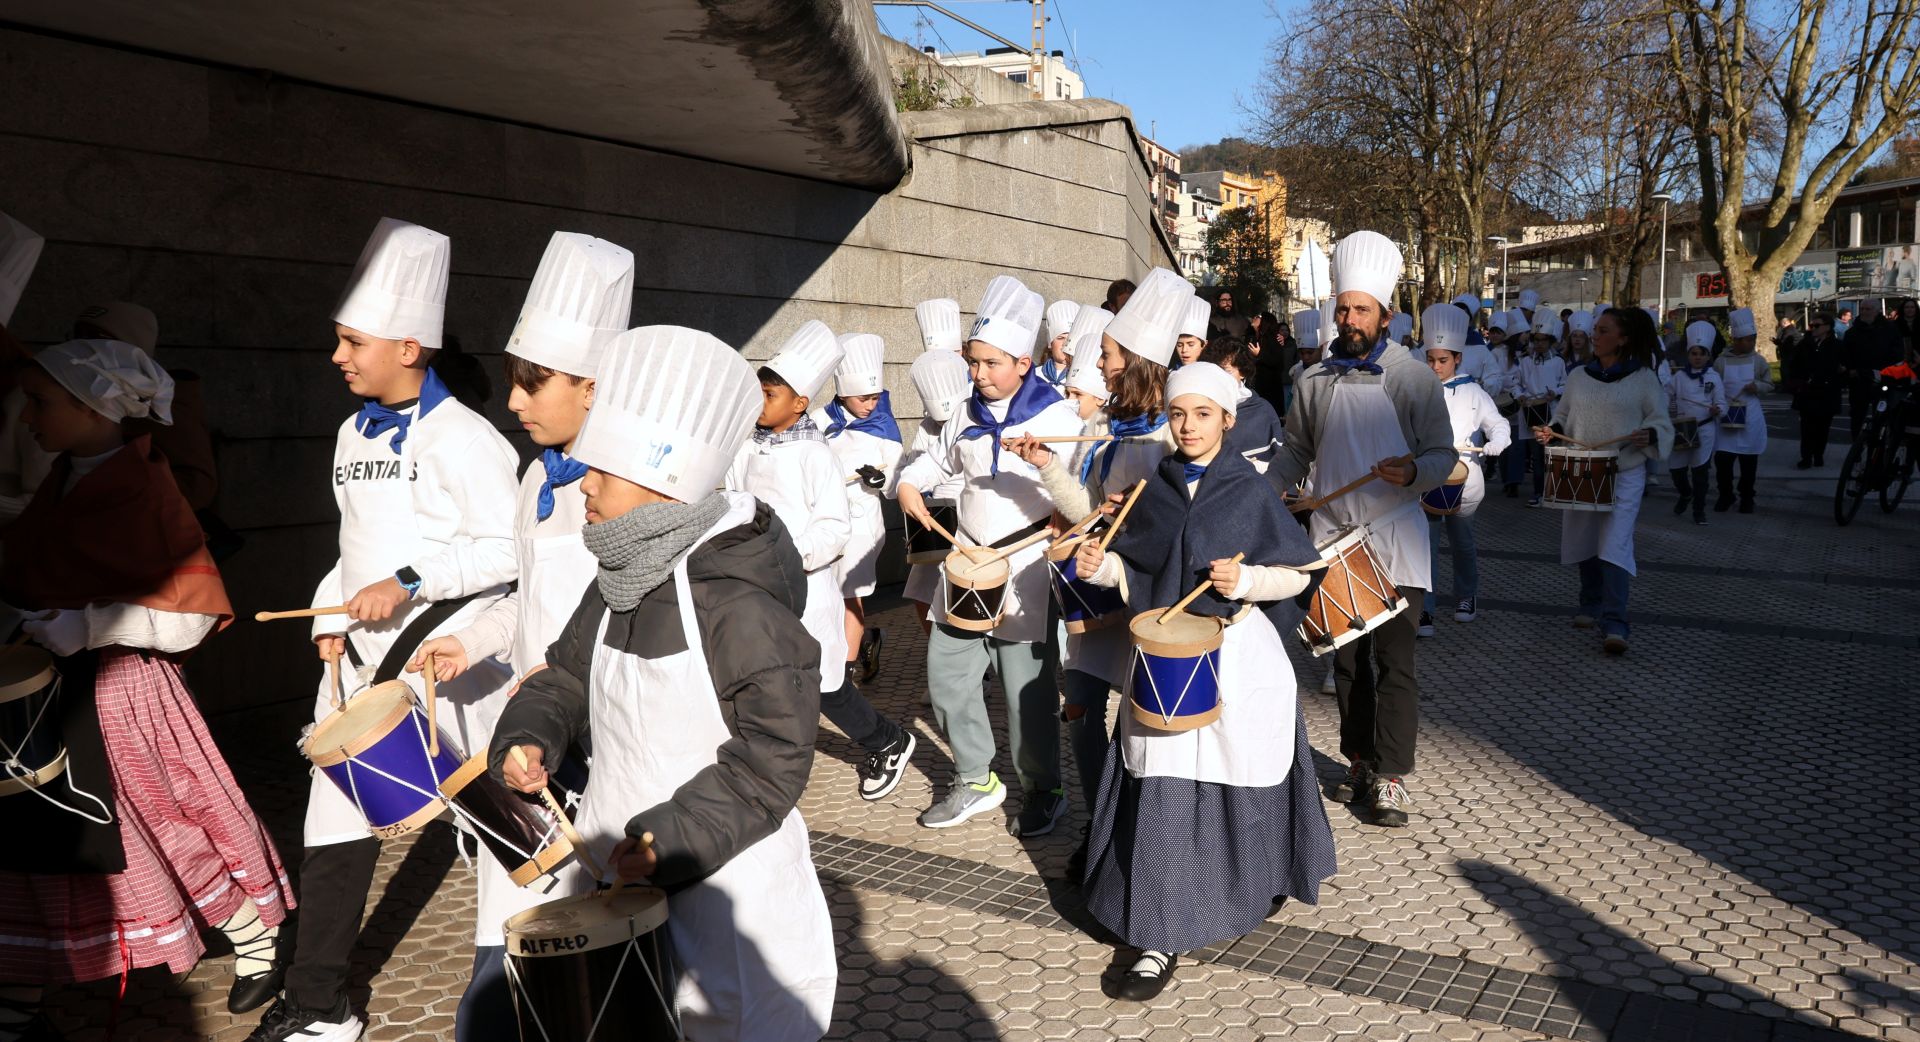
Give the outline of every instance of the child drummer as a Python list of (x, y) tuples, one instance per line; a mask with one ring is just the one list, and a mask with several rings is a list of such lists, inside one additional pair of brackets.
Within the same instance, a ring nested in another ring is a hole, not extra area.
[[(1426, 362), (1440, 380), (1456, 448), (1463, 453), (1477, 447), (1486, 458), (1497, 457), (1510, 446), (1510, 424), (1474, 377), (1461, 371), (1466, 353), (1467, 319), (1453, 304), (1435, 304), (1424, 311), (1421, 324)], [(1474, 517), (1485, 493), (1484, 469), (1470, 464), (1457, 511), (1451, 515), (1429, 515), (1429, 536), (1432, 552), (1432, 573), (1437, 583), (1440, 535), (1444, 529), (1449, 544), (1453, 573), (1456, 622), (1471, 623), (1477, 619), (1478, 572)], [(1433, 637), (1432, 615), (1439, 608), (1436, 589), (1426, 590), (1417, 636)]]
[(1315, 546), (1247, 459), (1222, 447), (1239, 399), (1235, 380), (1214, 364), (1199, 362), (1182, 367), (1167, 379), (1168, 414), (1179, 452), (1163, 459), (1107, 555), (1093, 542), (1084, 543), (1075, 564), (1096, 585), (1125, 585), (1135, 616), (1172, 606), (1199, 583), (1207, 587), (1184, 611), (1227, 622), (1217, 670), (1221, 711), (1216, 721), (1192, 730), (1160, 730), (1123, 711), (1096, 808), (1086, 878), (1088, 911), (1141, 953), (1119, 984), (1119, 998), (1148, 1002), (1167, 985), (1179, 954), (1242, 935), (1271, 915), (1276, 897), (1316, 903), (1319, 883), (1336, 871), (1331, 831), (1315, 783), (1313, 760), (1283, 635), (1298, 625), (1321, 564)]
[[(900, 473), (937, 444), (945, 423), (952, 418), (971, 394), (972, 386), (967, 364), (958, 347), (956, 328), (954, 349), (929, 348), (910, 367), (909, 378), (921, 400), (923, 416), (912, 445), (901, 458)], [(916, 616), (924, 634), (930, 632), (929, 612), (938, 595), (942, 579), (939, 563), (912, 563), (909, 568), (903, 594), (916, 605)], [(929, 506), (950, 506), (957, 497), (960, 481), (956, 477), (946, 485), (926, 491), (926, 498), (934, 502)], [(953, 318), (957, 323), (958, 305), (949, 300), (922, 302), (923, 313), (930, 305), (953, 305)]]
[[(1667, 385), (1668, 412), (1676, 426), (1676, 444), (1668, 462), (1679, 497), (1673, 511), (1678, 516), (1690, 507), (1696, 524), (1705, 526), (1709, 471), (1717, 445), (1716, 419), (1725, 411), (1726, 401), (1724, 379), (1712, 363), (1712, 346), (1718, 332), (1712, 323), (1700, 320), (1686, 326), (1686, 364)], [(1683, 420), (1692, 422), (1694, 433), (1690, 447), (1678, 444), (1678, 429)]]
[[(490, 768), (513, 788), (536, 792), (574, 743), (593, 741), (594, 769), (575, 824), (598, 861), (624, 881), (645, 881), (670, 893), (667, 927), (682, 973), (676, 1002), (686, 1039), (814, 1042), (827, 1031), (837, 984), (832, 924), (809, 853), (807, 828), (796, 806), (812, 764), (821, 686), (819, 645), (799, 619), (811, 585), (792, 539), (772, 508), (743, 492), (715, 491), (761, 414), (761, 386), (751, 365), (724, 343), (688, 328), (656, 326), (631, 330), (612, 341), (595, 378), (595, 401), (571, 454), (587, 465), (585, 545), (598, 561), (597, 576), (548, 654), (548, 667), (529, 676), (503, 713), (489, 752)], [(574, 893), (590, 891), (594, 881), (576, 868), (562, 882)], [(508, 752), (520, 746), (530, 769), (522, 771)]]
[(897, 474), (903, 452), (902, 435), (891, 408), (890, 396), (884, 387), (885, 341), (873, 334), (845, 334), (838, 339), (844, 355), (834, 375), (836, 397), (814, 418), (846, 477), (845, 483), (852, 532), (834, 571), (844, 600), (848, 682), (865, 684), (877, 673), (883, 633), (866, 627), (863, 599), (872, 595), (877, 585), (878, 561), (886, 539), (882, 503)]
[[(450, 252), (448, 237), (416, 225), (383, 218), (364, 250), (334, 321), (337, 344), (331, 360), (363, 405), (339, 429), (330, 479), (341, 516), (340, 559), (318, 585), (314, 606), (347, 605), (348, 612), (316, 617), (312, 635), (322, 660), (337, 662), (343, 679), (359, 670), (373, 683), (396, 679), (422, 641), (464, 629), (505, 594), (516, 575), (514, 528), (517, 456), (488, 421), (456, 401), (430, 365), (441, 341)], [(283, 999), (276, 1002), (247, 1042), (354, 1042), (363, 1029), (344, 992), (352, 953), (380, 847), (352, 800), (316, 771), (308, 801), (296, 946)], [(481, 749), (507, 693), (509, 673), (495, 660), (483, 660), (438, 689), (439, 720), (461, 749)], [(324, 669), (315, 706), (316, 722), (333, 712), (338, 696)], [(406, 680), (418, 693), (423, 683), (416, 675)]]

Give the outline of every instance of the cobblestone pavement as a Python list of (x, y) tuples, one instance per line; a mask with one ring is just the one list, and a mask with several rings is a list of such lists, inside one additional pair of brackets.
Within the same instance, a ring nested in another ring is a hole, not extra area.
[[(868, 805), (853, 795), (855, 747), (825, 725), (805, 810), (840, 941), (842, 980), (833, 1039), (1590, 1039), (1599, 1040), (1920, 1038), (1920, 823), (1905, 779), (1917, 745), (1911, 703), (1920, 689), (1920, 553), (1914, 549), (1920, 502), (1887, 516), (1870, 505), (1844, 530), (1829, 515), (1835, 470), (1795, 472), (1783, 407), (1761, 473), (1758, 514), (1714, 513), (1704, 529), (1670, 513), (1675, 496), (1662, 478), (1641, 513), (1632, 652), (1621, 660), (1602, 656), (1593, 633), (1570, 629), (1573, 569), (1557, 564), (1558, 516), (1494, 494), (1479, 516), (1483, 617), (1467, 626), (1441, 611), (1437, 637), (1419, 645), (1425, 718), (1411, 827), (1376, 831), (1330, 804), (1342, 864), (1316, 908), (1289, 906), (1248, 938), (1195, 954), (1160, 1000), (1142, 1007), (1105, 998), (1116, 950), (1091, 935), (1063, 868), (1085, 818), (1080, 805), (1057, 834), (1021, 843), (991, 819), (935, 833), (913, 823), (952, 771), (927, 711), (918, 628), (897, 601), (876, 616), (889, 641), (874, 700), (923, 739), (912, 772), (889, 800)], [(359, 991), (376, 1041), (447, 1038), (470, 959), (471, 878), (441, 825), (387, 847), (359, 955)], [(120, 1015), (120, 1037), (242, 1039), (251, 1024), (223, 1013), (230, 961), (211, 957), (184, 980), (136, 973)], [(291, 852), (305, 786), (285, 709), (216, 721), (246, 787)], [(55, 1016), (75, 1040), (103, 1038), (114, 986), (103, 983), (54, 995)], [(1334, 701), (1317, 693), (1323, 663), (1294, 655), (1315, 748), (1337, 752)], [(1323, 756), (1324, 778), (1344, 768)]]

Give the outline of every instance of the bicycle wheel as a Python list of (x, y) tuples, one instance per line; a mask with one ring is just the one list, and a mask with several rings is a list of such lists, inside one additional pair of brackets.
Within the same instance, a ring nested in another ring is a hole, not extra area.
[(1868, 460), (1869, 438), (1863, 437), (1853, 441), (1842, 464), (1834, 499), (1834, 515), (1838, 525), (1846, 526), (1852, 521), (1868, 491), (1872, 468)]
[(1899, 431), (1891, 451), (1884, 453), (1883, 458), (1888, 461), (1886, 479), (1879, 489), (1879, 503), (1882, 513), (1891, 513), (1901, 502), (1913, 478), (1914, 466), (1913, 439)]

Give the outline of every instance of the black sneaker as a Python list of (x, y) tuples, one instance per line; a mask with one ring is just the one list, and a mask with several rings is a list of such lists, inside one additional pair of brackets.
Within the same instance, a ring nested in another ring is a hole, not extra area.
[(1333, 786), (1328, 793), (1329, 798), (1337, 802), (1349, 804), (1355, 803), (1372, 793), (1376, 776), (1372, 765), (1365, 762), (1356, 762), (1350, 765), (1348, 776), (1344, 781)]
[(1477, 598), (1461, 598), (1456, 605), (1454, 620), (1460, 623), (1471, 623), (1477, 619)]
[(1178, 963), (1177, 954), (1143, 950), (1140, 957), (1122, 978), (1116, 990), (1116, 998), (1129, 1001), (1146, 1002), (1156, 998), (1167, 986)]
[(884, 638), (883, 630), (876, 629), (866, 629), (863, 633), (858, 651), (859, 679), (862, 684), (870, 682), (877, 674), (880, 663), (880, 656)]
[(1431, 612), (1421, 611), (1415, 635), (1420, 638), (1427, 638), (1434, 637), (1436, 633)]
[(318, 1011), (295, 1007), (282, 998), (275, 1001), (257, 1028), (247, 1037), (246, 1042), (358, 1042), (364, 1031), (363, 1023), (351, 1011), (343, 999), (333, 1011)]
[(859, 768), (859, 794), (863, 800), (874, 801), (885, 797), (895, 789), (901, 780), (917, 745), (917, 740), (912, 732), (903, 729), (898, 737), (884, 749), (869, 754)]
[(1690, 499), (1686, 496), (1682, 496), (1675, 504), (1673, 511), (1674, 515), (1680, 515), (1686, 512), (1690, 506)]
[(1064, 788), (1057, 788), (1036, 798), (1028, 798), (1018, 815), (1008, 822), (1008, 830), (1011, 835), (1022, 838), (1031, 838), (1045, 835), (1052, 832), (1067, 810), (1068, 802)]

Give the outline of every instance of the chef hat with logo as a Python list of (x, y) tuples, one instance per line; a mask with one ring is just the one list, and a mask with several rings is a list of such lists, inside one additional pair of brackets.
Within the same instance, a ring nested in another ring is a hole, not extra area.
[(588, 376), (596, 371), (599, 356), (608, 341), (628, 328), (633, 294), (634, 260), (631, 252), (611, 242), (580, 233), (559, 231), (553, 234), (533, 278), (524, 305), (508, 341), (507, 352), (540, 366), (575, 376)]
[(88, 306), (75, 319), (76, 335), (85, 338), (110, 339), (132, 344), (151, 355), (157, 351), (158, 322), (154, 313), (146, 307), (128, 302), (115, 301), (104, 304)]
[(1081, 309), (1075, 320), (1071, 330), (1068, 348), (1071, 360), (1071, 368), (1078, 368), (1083, 364), (1097, 365), (1101, 349), (1101, 337), (1115, 316), (1104, 308), (1089, 306)]
[(1562, 323), (1559, 317), (1547, 309), (1538, 309), (1534, 317), (1533, 326), (1533, 335), (1544, 336), (1559, 339), (1563, 332)]
[(829, 377), (840, 364), (844, 352), (832, 331), (820, 320), (809, 320), (800, 327), (764, 365), (778, 375), (800, 397), (815, 399)]
[(1104, 375), (1096, 365), (1084, 365), (1071, 369), (1066, 380), (1066, 387), (1089, 395), (1103, 403), (1111, 396)]
[(36, 266), (44, 244), (44, 239), (5, 213), (0, 213), (0, 326), (10, 323), (14, 311), (28, 281)]
[(1106, 328), (1105, 334), (1139, 357), (1163, 366), (1171, 362), (1180, 327), (1184, 320), (1188, 302), (1196, 299), (1192, 284), (1171, 269), (1155, 268), (1148, 274)]
[(1445, 350), (1457, 353), (1464, 353), (1468, 328), (1468, 318), (1459, 308), (1448, 303), (1431, 305), (1423, 311), (1421, 318), (1422, 340), (1427, 350)]
[(1704, 320), (1696, 320), (1687, 326), (1685, 332), (1686, 346), (1690, 349), (1694, 347), (1701, 347), (1711, 351), (1717, 336), (1717, 330), (1713, 324)]
[(439, 232), (392, 218), (381, 218), (360, 256), (345, 294), (334, 316), (335, 323), (385, 340), (414, 339), (424, 348), (437, 349), (441, 346), (445, 302), (450, 271), (450, 239)]
[(1013, 276), (1001, 275), (991, 280), (982, 297), (973, 326), (966, 337), (967, 341), (981, 341), (1016, 358), (1030, 357), (1042, 323), (1044, 300)]
[(1322, 341), (1321, 315), (1318, 309), (1304, 309), (1293, 313), (1291, 317), (1292, 328), (1297, 344), (1297, 349), (1306, 350), (1319, 350)]
[(1753, 311), (1748, 308), (1737, 308), (1729, 311), (1728, 316), (1730, 336), (1736, 339), (1744, 337), (1757, 335), (1756, 321)]
[(1594, 327), (1595, 315), (1588, 311), (1575, 311), (1568, 319), (1569, 333), (1579, 333), (1591, 336)]
[(884, 388), (884, 371), (885, 343), (882, 337), (866, 333), (840, 335), (838, 342), (843, 352), (843, 358), (834, 372), (837, 396), (852, 397), (880, 393)]
[(1184, 314), (1177, 330), (1178, 335), (1191, 336), (1204, 341), (1208, 339), (1208, 332), (1212, 314), (1212, 308), (1204, 299), (1195, 296), (1187, 302)]
[(1383, 308), (1391, 308), (1395, 288), (1403, 272), (1403, 258), (1398, 248), (1387, 237), (1371, 231), (1357, 231), (1337, 242), (1332, 260), (1332, 278), (1335, 295), (1351, 292), (1363, 292), (1375, 298)]
[(1185, 365), (1169, 374), (1165, 394), (1169, 406), (1183, 395), (1199, 395), (1216, 403), (1229, 415), (1236, 415), (1240, 384), (1221, 367), (1214, 363), (1196, 362)]
[(1068, 299), (1052, 302), (1045, 310), (1045, 338), (1049, 343), (1060, 336), (1069, 333), (1081, 309), (1081, 305)]
[(973, 389), (967, 362), (958, 352), (939, 350), (925, 352), (914, 361), (909, 372), (910, 379), (921, 398), (925, 415), (938, 423), (944, 423), (953, 416), (958, 404), (969, 396)]
[(1533, 311), (1539, 308), (1540, 298), (1538, 291), (1531, 289), (1523, 289), (1518, 295), (1518, 307), (1524, 311)]
[(60, 385), (96, 413), (112, 421), (148, 418), (171, 425), (171, 404), (174, 393), (174, 381), (149, 354), (132, 344), (110, 339), (85, 339), (69, 341), (37, 352), (32, 359)]
[(1388, 333), (1391, 340), (1398, 342), (1412, 333), (1413, 329), (1413, 320), (1411, 314), (1404, 312), (1396, 312), (1389, 318)]
[(595, 399), (569, 454), (585, 464), (683, 502), (701, 501), (717, 489), (761, 412), (762, 397), (754, 367), (733, 349), (707, 333), (676, 326), (646, 326), (620, 333), (607, 344), (595, 374)]
[(962, 348), (960, 309), (958, 302), (949, 298), (937, 298), (920, 302), (915, 308), (916, 319), (922, 334), (924, 347), (928, 350), (939, 349), (958, 351)]
[(1481, 306), (1481, 300), (1476, 294), (1464, 293), (1457, 296), (1452, 300), (1451, 304), (1466, 308), (1469, 314), (1477, 313)]

